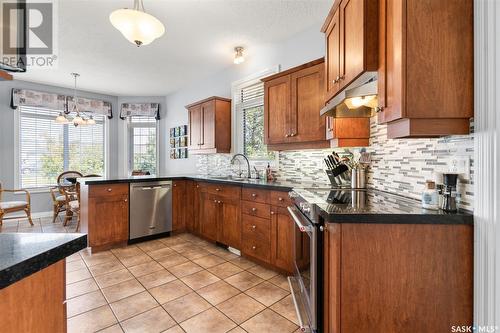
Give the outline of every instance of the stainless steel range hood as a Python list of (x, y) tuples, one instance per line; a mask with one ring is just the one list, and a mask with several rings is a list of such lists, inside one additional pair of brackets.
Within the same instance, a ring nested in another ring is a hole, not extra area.
[(338, 94), (320, 110), (320, 115), (327, 115), (336, 118), (365, 117), (369, 117), (373, 116), (375, 108), (377, 104), (377, 74), (366, 73), (364, 74), (370, 74), (362, 78), (361, 85), (359, 80), (357, 80)]

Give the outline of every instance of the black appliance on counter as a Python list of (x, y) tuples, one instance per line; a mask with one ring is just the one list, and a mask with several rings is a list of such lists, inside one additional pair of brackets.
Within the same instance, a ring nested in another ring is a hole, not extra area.
[(363, 209), (366, 198), (366, 192), (361, 190), (321, 189), (307, 189), (313, 193), (313, 197), (307, 198), (294, 191), (290, 191), (289, 195), (294, 205), (287, 208), (295, 223), (294, 236), (294, 275), (288, 278), (292, 296), (296, 310), (300, 328), (304, 332), (320, 332), (323, 322), (323, 256), (323, 239), (324, 221), (320, 215), (317, 204), (324, 204), (345, 209), (348, 205), (350, 209)]

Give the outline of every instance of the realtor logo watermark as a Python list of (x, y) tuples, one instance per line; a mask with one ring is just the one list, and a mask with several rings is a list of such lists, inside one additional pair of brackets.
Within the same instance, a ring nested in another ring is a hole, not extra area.
[(11, 0), (1, 0), (1, 27), (2, 25), (1, 47), (2, 53), (0, 61), (3, 63), (16, 68), (23, 67), (27, 69), (35, 67), (41, 69), (45, 68), (50, 69), (57, 67), (57, 0), (37, 0), (22, 2), (14, 2)]
[(477, 326), (451, 326), (451, 328), (450, 332), (455, 333), (468, 333), (466, 332), (475, 333), (490, 333), (499, 332), (499, 328), (498, 326), (490, 325), (479, 325)]

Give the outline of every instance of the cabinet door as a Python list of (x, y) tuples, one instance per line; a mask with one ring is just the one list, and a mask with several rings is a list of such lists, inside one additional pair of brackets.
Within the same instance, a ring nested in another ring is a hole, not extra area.
[(220, 211), (219, 218), (219, 241), (222, 243), (237, 249), (240, 249), (241, 239), (240, 205), (240, 201), (238, 197), (238, 199), (221, 198), (219, 201), (219, 207)]
[(181, 231), (185, 230), (186, 224), (185, 225), (186, 202), (186, 185), (185, 181), (174, 181), (173, 183), (172, 212), (173, 225), (172, 227), (173, 231)]
[(286, 208), (273, 206), (271, 209), (271, 264), (288, 272), (293, 272), (293, 248), (294, 226), (294, 222), (291, 218)]
[(202, 136), (202, 112), (201, 105), (196, 105), (189, 108), (188, 112), (189, 120), (189, 149), (196, 150), (200, 149), (202, 139), (201, 134)]
[(201, 105), (202, 123), (202, 128), (201, 149), (210, 149), (215, 148), (215, 100), (210, 101), (206, 102)]
[(290, 128), (290, 135), (289, 142), (308, 142), (325, 140), (325, 118), (320, 116), (319, 111), (324, 103), (324, 64), (322, 63), (314, 66), (303, 69), (291, 74), (291, 93)]
[(192, 213), (193, 221), (193, 231), (196, 235), (200, 233), (200, 187), (198, 183), (197, 182), (193, 182), (192, 198), (192, 202), (193, 214)]
[(105, 245), (127, 241), (128, 240), (129, 222), (128, 195), (103, 195), (103, 196), (89, 197), (89, 220), (93, 221), (97, 224), (92, 231), (92, 235), (89, 238), (89, 244), (91, 247)]
[(187, 231), (190, 232), (194, 232), (194, 181), (186, 181), (185, 198), (185, 205), (184, 203), (185, 211), (185, 226)]
[(218, 232), (217, 234), (218, 227), (217, 223), (218, 219), (219, 204), (216, 196), (211, 195), (207, 193), (202, 193), (201, 196), (200, 209), (201, 207), (200, 216), (200, 233), (205, 237), (216, 242), (217, 240)]
[(325, 33), (326, 43), (326, 61), (325, 70), (326, 76), (325, 80), (326, 96), (326, 100), (330, 100), (339, 90), (340, 86), (339, 82), (340, 74), (340, 33), (339, 10), (337, 10), (334, 15)]
[(324, 309), (324, 321), (323, 332), (340, 332), (340, 317), (341, 301), (340, 296), (341, 260), (341, 255), (340, 251), (341, 247), (341, 224), (328, 224), (328, 225), (324, 232), (324, 243), (323, 247), (324, 251), (324, 258), (323, 265), (324, 269), (323, 277), (324, 283), (323, 287)]
[[(343, 0), (340, 6), (340, 51), (340, 84), (342, 88), (352, 82), (356, 77), (364, 71), (364, 15), (367, 14), (363, 12), (364, 8), (363, 4), (365, 0)], [(374, 30), (378, 27), (372, 27)]]
[(264, 107), (265, 144), (278, 144), (288, 142), (288, 138), (290, 133), (289, 119), (290, 107), (290, 75), (281, 77), (265, 82)]

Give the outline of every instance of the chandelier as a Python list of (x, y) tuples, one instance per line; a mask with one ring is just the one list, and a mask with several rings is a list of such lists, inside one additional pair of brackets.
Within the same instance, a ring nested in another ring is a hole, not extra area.
[[(86, 111), (80, 111), (78, 107), (77, 98), (77, 78), (81, 75), (77, 73), (70, 73), (74, 78), (74, 84), (73, 105), (72, 110), (68, 110), (70, 114), (71, 112), (75, 113), (75, 117), (71, 121), (75, 127), (81, 125), (92, 125), (96, 124), (92, 114), (85, 115)], [(67, 116), (67, 114), (61, 111), (57, 117), (56, 116), (55, 122), (61, 124), (66, 124), (71, 123)], [(68, 105), (69, 107), (69, 102)]]
[(165, 31), (164, 25), (155, 17), (145, 12), (144, 6), (142, 0), (134, 0), (134, 5), (133, 9), (123, 8), (125, 9), (119, 9), (112, 12), (109, 17), (111, 23), (116, 29), (120, 31), (125, 38), (132, 43), (138, 46), (147, 45), (163, 35)]

